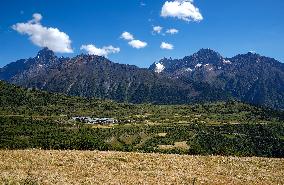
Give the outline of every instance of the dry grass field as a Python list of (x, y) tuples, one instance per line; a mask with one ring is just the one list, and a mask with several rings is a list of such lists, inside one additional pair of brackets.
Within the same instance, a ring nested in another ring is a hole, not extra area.
[(265, 185), (274, 184), (284, 184), (284, 159), (254, 158), (223, 157), (219, 156), (192, 156), (131, 153), (115, 152), (83, 151), (55, 151), (33, 150), (0, 150), (0, 184), (99, 184), (181, 184), (208, 184), (212, 185), (231, 184), (261, 184)]

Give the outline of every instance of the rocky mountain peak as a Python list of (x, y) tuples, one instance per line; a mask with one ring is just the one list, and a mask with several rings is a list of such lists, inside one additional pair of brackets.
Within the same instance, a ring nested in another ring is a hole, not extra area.
[(44, 48), (38, 52), (38, 53), (36, 57), (36, 59), (39, 59), (45, 61), (53, 61), (57, 58), (54, 52), (46, 47)]
[(203, 64), (210, 64), (217, 65), (222, 63), (224, 59), (219, 53), (213, 50), (208, 48), (209, 49), (201, 49), (197, 52), (190, 56), (184, 57), (183, 60), (184, 61), (190, 62), (192, 65)]
[(222, 56), (217, 52), (209, 48), (205, 49), (203, 49), (205, 48), (201, 49), (197, 52), (193, 54), (193, 56), (197, 56), (206, 57), (204, 56), (209, 57), (213, 57), (222, 58)]
[(263, 63), (270, 64), (274, 63), (273, 64), (277, 65), (282, 64), (275, 60), (275, 59), (263, 56), (262, 56), (259, 54), (253, 52), (249, 52), (245, 54), (239, 54), (232, 58), (232, 60), (240, 64), (255, 64), (260, 63), (265, 64)]
[(245, 54), (241, 54), (240, 56), (248, 58), (260, 58), (261, 56), (261, 55), (254, 52), (249, 52)]
[(103, 56), (94, 55), (84, 54), (80, 54), (73, 58), (73, 61), (77, 63), (84, 63), (84, 64), (96, 62), (96, 63), (103, 62), (109, 62), (109, 60)]

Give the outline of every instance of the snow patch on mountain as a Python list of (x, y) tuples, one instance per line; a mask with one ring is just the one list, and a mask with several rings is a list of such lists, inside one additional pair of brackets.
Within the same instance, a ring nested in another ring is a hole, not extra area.
[(155, 73), (156, 72), (157, 73), (161, 73), (165, 68), (165, 66), (161, 63), (156, 63)]
[(192, 72), (194, 70), (190, 68), (186, 68), (185, 71), (188, 72)]
[(229, 60), (227, 60), (223, 59), (223, 63), (226, 64), (231, 64), (233, 63)]
[(194, 67), (197, 68), (198, 68), (202, 66), (202, 65), (203, 64), (199, 63)]

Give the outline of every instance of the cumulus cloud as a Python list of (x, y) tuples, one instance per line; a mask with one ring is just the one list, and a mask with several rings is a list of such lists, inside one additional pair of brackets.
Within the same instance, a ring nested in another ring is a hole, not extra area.
[(121, 38), (125, 39), (126, 40), (134, 40), (134, 37), (131, 33), (127, 32), (123, 32), (121, 36)]
[(147, 45), (147, 43), (136, 39), (134, 39), (134, 37), (131, 33), (127, 32), (123, 32), (121, 36), (121, 38), (125, 39), (123, 40), (127, 40), (129, 41), (128, 44), (134, 48), (138, 49), (145, 48)]
[(154, 26), (153, 29), (153, 33), (161, 34), (160, 33), (162, 32), (163, 28), (164, 27), (158, 26)]
[(32, 22), (39, 23), (42, 19), (42, 15), (38, 13), (34, 13), (33, 16), (33, 20), (29, 21)]
[(33, 19), (29, 21), (26, 23), (18, 23), (12, 26), (12, 30), (13, 29), (19, 33), (24, 35), (28, 35), (30, 40), (36, 45), (40, 47), (47, 47), (55, 52), (62, 53), (71, 53), (74, 51), (71, 47), (71, 41), (68, 35), (65, 33), (56, 28), (48, 27), (43, 26), (40, 21), (42, 20), (42, 15), (38, 13), (34, 13), (36, 14), (33, 14)]
[(171, 44), (164, 42), (162, 42), (160, 46), (161, 49), (165, 49), (170, 50), (174, 49), (174, 46)]
[(167, 33), (170, 34), (174, 35), (172, 34), (176, 34), (180, 31), (179, 30), (172, 28), (173, 29), (169, 29), (165, 32)]
[(97, 48), (95, 45), (91, 44), (87, 45), (82, 45), (80, 49), (83, 50), (87, 51), (88, 54), (93, 55), (103, 56), (107, 57), (110, 54), (116, 53), (120, 52), (120, 48), (113, 47), (112, 45), (108, 46), (105, 46), (101, 48)]
[(184, 20), (185, 21), (198, 21), (196, 22), (203, 20), (203, 17), (198, 8), (193, 5), (193, 0), (176, 0), (172, 1), (166, 1), (163, 6), (161, 12), (161, 16), (164, 17), (172, 17)]
[(138, 49), (145, 48), (147, 45), (147, 43), (139, 40), (133, 40), (127, 43), (134, 48)]

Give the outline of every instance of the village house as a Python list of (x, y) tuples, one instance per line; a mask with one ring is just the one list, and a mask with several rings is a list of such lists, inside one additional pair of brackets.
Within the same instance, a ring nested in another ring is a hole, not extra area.
[(87, 117), (83, 117), (77, 116), (79, 117), (73, 117), (71, 118), (75, 121), (77, 121), (88, 124), (103, 124), (101, 125), (112, 124), (117, 123), (118, 121), (112, 118), (95, 118)]

